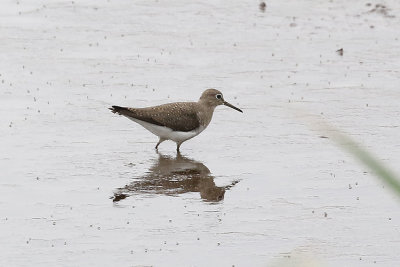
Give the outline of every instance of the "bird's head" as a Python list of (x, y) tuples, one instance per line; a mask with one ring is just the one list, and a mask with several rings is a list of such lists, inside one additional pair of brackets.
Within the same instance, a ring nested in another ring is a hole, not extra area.
[(218, 90), (214, 89), (208, 89), (204, 91), (200, 98), (200, 102), (204, 102), (211, 106), (215, 107), (220, 105), (224, 105), (234, 109), (240, 112), (244, 112), (242, 110), (238, 108), (224, 100), (223, 94)]

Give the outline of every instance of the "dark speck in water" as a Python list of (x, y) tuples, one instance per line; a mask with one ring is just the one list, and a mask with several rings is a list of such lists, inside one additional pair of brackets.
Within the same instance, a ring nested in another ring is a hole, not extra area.
[(259, 5), (259, 8), (261, 12), (265, 12), (266, 7), (266, 3), (265, 2), (261, 2)]

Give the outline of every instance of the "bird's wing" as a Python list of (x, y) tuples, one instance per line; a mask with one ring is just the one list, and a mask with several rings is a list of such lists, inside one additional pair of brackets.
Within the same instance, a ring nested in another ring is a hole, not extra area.
[(198, 103), (192, 102), (183, 102), (179, 103), (173, 103), (157, 106), (145, 108), (130, 108), (115, 106), (109, 109), (115, 113), (157, 125), (167, 127), (175, 131), (179, 131), (188, 132), (194, 130), (200, 126), (199, 120), (197, 116), (195, 106)]

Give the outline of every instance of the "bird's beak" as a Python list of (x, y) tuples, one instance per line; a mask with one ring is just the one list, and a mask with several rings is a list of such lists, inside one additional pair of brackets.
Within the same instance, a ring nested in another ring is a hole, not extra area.
[(229, 103), (225, 101), (224, 100), (223, 104), (231, 108), (243, 113), (244, 112), (240, 109)]

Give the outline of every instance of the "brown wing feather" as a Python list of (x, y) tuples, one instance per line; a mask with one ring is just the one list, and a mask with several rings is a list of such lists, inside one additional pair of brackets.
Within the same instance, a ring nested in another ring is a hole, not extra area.
[(137, 109), (125, 107), (116, 106), (112, 106), (112, 108), (109, 108), (112, 112), (121, 115), (137, 119), (157, 125), (161, 126), (165, 126), (154, 120), (150, 117), (141, 116), (142, 113), (140, 113), (136, 112)]
[(192, 102), (182, 102), (178, 103), (173, 103), (157, 106), (145, 108), (128, 108), (116, 106), (113, 106), (110, 110), (115, 113), (147, 122), (151, 123), (156, 125), (163, 126), (170, 128), (175, 131), (181, 131), (186, 132), (191, 131), (199, 127), (200, 123), (197, 116), (195, 105), (198, 103)]

